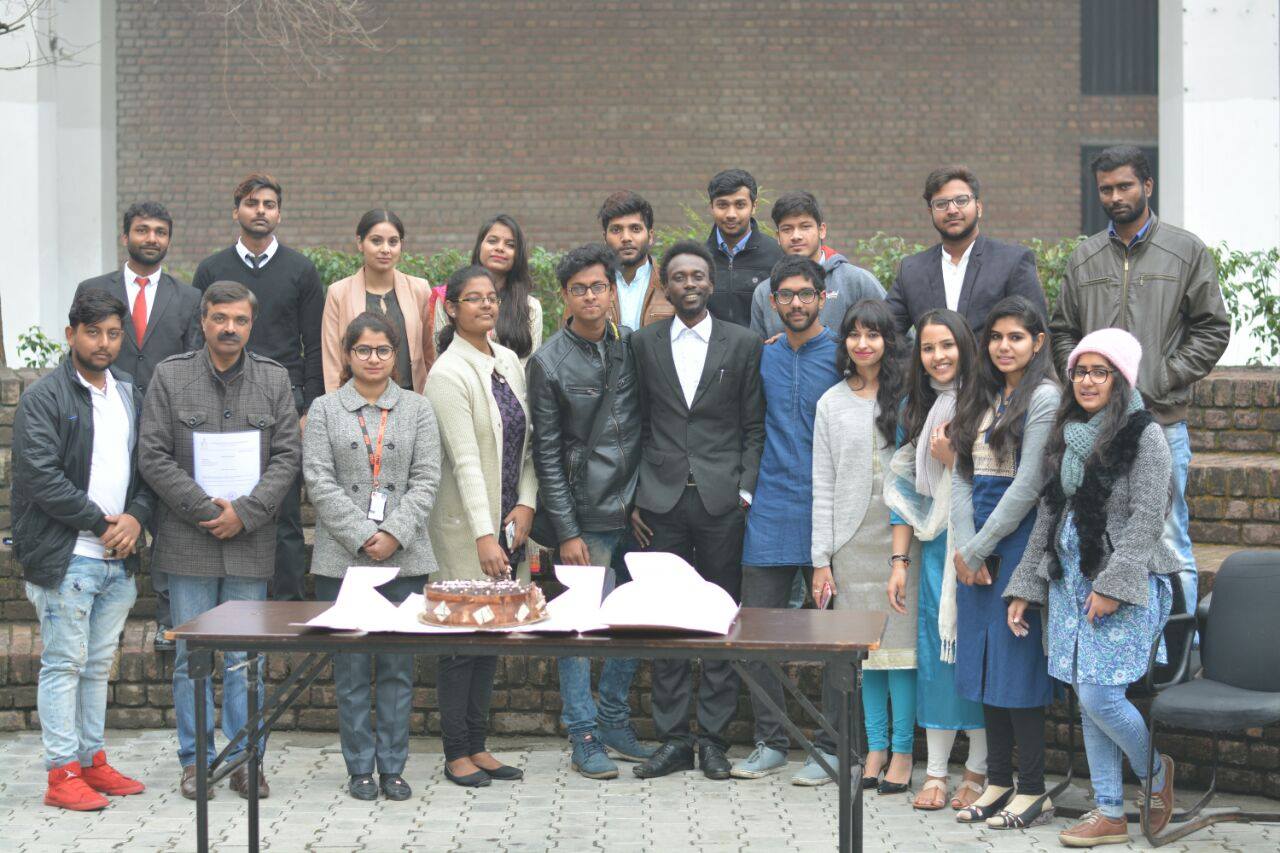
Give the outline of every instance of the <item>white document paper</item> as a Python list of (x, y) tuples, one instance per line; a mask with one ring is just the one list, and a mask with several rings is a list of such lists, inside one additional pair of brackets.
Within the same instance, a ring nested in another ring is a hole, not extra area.
[(695, 569), (678, 555), (662, 552), (634, 552), (626, 555), (626, 562), (633, 579), (615, 589), (604, 601), (597, 617), (608, 629), (670, 629), (724, 635), (730, 631), (740, 607), (728, 593), (718, 586), (702, 579)]
[(212, 498), (234, 500), (251, 493), (261, 477), (260, 450), (261, 432), (256, 430), (222, 433), (193, 433), (194, 455), (194, 480)]

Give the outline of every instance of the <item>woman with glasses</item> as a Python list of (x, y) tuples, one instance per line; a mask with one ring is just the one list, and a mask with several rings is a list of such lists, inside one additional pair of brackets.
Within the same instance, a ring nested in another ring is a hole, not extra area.
[[(446, 285), (444, 303), (447, 319), (440, 338), (439, 355), (424, 389), (438, 419), (445, 458), (437, 504), (428, 524), (441, 569), (440, 580), (475, 580), (504, 578), (515, 573), (529, 580), (523, 557), (536, 503), (537, 483), (530, 456), (528, 408), (525, 397), (525, 374), (515, 353), (491, 339), (502, 301), (490, 270), (476, 264), (453, 273)], [(496, 664), (496, 656), (457, 655), (440, 658), (437, 688), (444, 745), (446, 777), (457, 784), (472, 787), (488, 785), (493, 780), (521, 779), (523, 771), (502, 765), (485, 748), (489, 705)]]
[(347, 359), (342, 344), (347, 326), (358, 314), (368, 311), (384, 314), (398, 333), (401, 344), (396, 353), (397, 383), (404, 389), (421, 392), (435, 353), (425, 333), (430, 319), (430, 284), (424, 279), (408, 275), (396, 269), (404, 247), (404, 227), (399, 217), (389, 210), (375, 209), (364, 213), (356, 227), (356, 247), (363, 257), (363, 266), (354, 275), (335, 282), (328, 288), (323, 314), (321, 343), (325, 391), (330, 394), (343, 384), (340, 377)]
[[(422, 588), (424, 577), (438, 568), (425, 522), (433, 507), (440, 478), (440, 444), (434, 412), (425, 397), (404, 391), (396, 381), (397, 355), (402, 345), (399, 332), (383, 313), (363, 312), (346, 327), (341, 345), (344, 360), (340, 388), (313, 401), (304, 435), (303, 471), (309, 497), (317, 512), (312, 568), (318, 600), (335, 601), (347, 568), (353, 565), (391, 565), (399, 568), (397, 576), (378, 590), (395, 605)], [(412, 792), (402, 775), (407, 759), (413, 680), (413, 654), (334, 654), (334, 674), (342, 751), (349, 776), (348, 793), (359, 800), (375, 800), (380, 790), (387, 799), (406, 800)], [(376, 660), (376, 728), (371, 722), (371, 678)]]

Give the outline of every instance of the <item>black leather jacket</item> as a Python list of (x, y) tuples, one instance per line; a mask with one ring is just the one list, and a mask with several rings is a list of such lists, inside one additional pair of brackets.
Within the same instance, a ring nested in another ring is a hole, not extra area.
[[(568, 325), (545, 342), (528, 361), (528, 395), (531, 410), (532, 432), (532, 457), (539, 484), (538, 506), (547, 513), (556, 532), (559, 543), (578, 536), (584, 531), (603, 532), (625, 529), (637, 482), (641, 428), (639, 392), (629, 330), (610, 323), (605, 334), (605, 360), (602, 364), (597, 344), (578, 336)], [(598, 418), (606, 418), (593, 451), (586, 459), (586, 446)], [(609, 381), (616, 386), (609, 412), (601, 407)]]

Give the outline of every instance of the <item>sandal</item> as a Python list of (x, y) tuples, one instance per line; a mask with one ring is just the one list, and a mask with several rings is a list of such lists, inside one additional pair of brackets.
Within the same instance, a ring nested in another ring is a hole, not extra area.
[[(912, 805), (914, 809), (924, 811), (932, 811), (944, 809), (947, 799), (947, 778), (927, 777)], [(933, 797), (926, 801), (921, 800), (929, 791), (941, 791), (941, 798)]]
[[(963, 779), (955, 790), (950, 801), (950, 807), (956, 811), (971, 806), (973, 801), (980, 797), (983, 790), (983, 785), (971, 779)], [(971, 792), (974, 796), (973, 800), (967, 800), (961, 796), (964, 791)]]
[(991, 817), (986, 822), (988, 827), (995, 829), (1023, 829), (1039, 825), (1047, 822), (1054, 817), (1055, 808), (1050, 804), (1046, 809), (1046, 805), (1049, 801), (1049, 793), (1040, 796), (1035, 800), (1021, 813), (1015, 813), (1006, 809)]
[(1015, 794), (1016, 788), (1010, 787), (994, 801), (990, 805), (981, 806), (972, 804), (957, 811), (956, 820), (961, 823), (975, 823), (984, 822), (1003, 810)]

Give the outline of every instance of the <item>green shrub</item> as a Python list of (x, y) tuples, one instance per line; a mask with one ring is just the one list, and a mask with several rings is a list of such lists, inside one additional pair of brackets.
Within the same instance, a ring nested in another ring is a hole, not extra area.
[(1249, 355), (1249, 364), (1280, 365), (1280, 284), (1277, 280), (1277, 269), (1280, 264), (1280, 248), (1248, 252), (1231, 249), (1223, 243), (1209, 249), (1216, 263), (1224, 297), (1236, 334), (1247, 329), (1259, 340), (1259, 347)]

